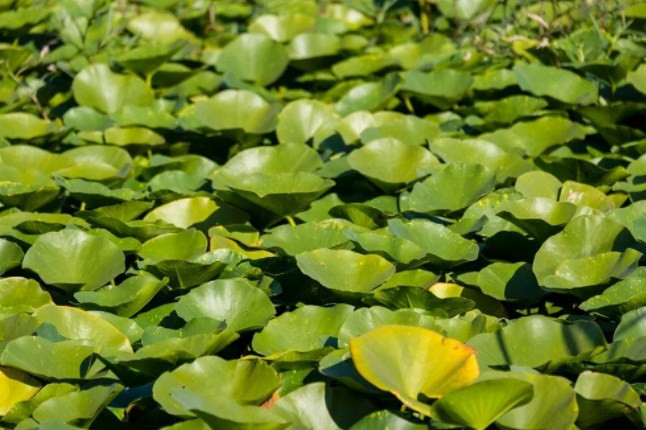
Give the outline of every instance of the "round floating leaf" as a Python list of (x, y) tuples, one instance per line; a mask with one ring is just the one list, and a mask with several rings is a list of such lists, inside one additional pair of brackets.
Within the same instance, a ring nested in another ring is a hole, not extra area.
[(388, 261), (376, 255), (364, 255), (348, 250), (337, 250), (321, 248), (314, 251), (298, 254), (296, 258), (299, 269), (308, 276), (314, 279), (326, 287), (337, 291), (355, 293), (368, 293), (379, 285), (384, 282), (395, 273), (395, 267)]
[(210, 220), (225, 222), (230, 219), (235, 220), (241, 220), (245, 218), (245, 214), (230, 207), (219, 205), (211, 199), (207, 197), (192, 197), (186, 198), (178, 199), (157, 207), (144, 216), (144, 221), (148, 221), (153, 222), (162, 221), (180, 228), (188, 228), (195, 225)]
[[(644, 94), (646, 94), (646, 64), (642, 64), (634, 70), (629, 72), (626, 77), (626, 81), (631, 84), (639, 91)], [(638, 6), (637, 4), (633, 6)]]
[(160, 280), (147, 274), (143, 274), (128, 278), (118, 285), (108, 285), (95, 291), (79, 291), (74, 294), (74, 298), (80, 302), (81, 307), (93, 310), (98, 310), (109, 311), (119, 316), (128, 317), (132, 316), (140, 310), (168, 283), (168, 279)]
[(175, 233), (169, 233), (158, 236), (144, 243), (138, 253), (143, 258), (153, 263), (168, 260), (190, 260), (203, 254), (206, 250), (208, 242), (206, 236), (200, 231), (194, 229), (190, 229)]
[(24, 255), (21, 247), (14, 243), (4, 239), (0, 239), (0, 275), (13, 268), (19, 266), (21, 262)]
[(584, 184), (572, 181), (567, 181), (562, 184), (559, 200), (572, 203), (580, 207), (584, 206), (600, 210), (600, 211), (605, 212), (615, 208), (615, 204), (611, 198), (597, 188)]
[(497, 208), (498, 216), (516, 225), (536, 238), (542, 241), (559, 232), (563, 225), (567, 224), (576, 214), (577, 209), (576, 206), (568, 202), (558, 202), (550, 198), (538, 197), (532, 197), (525, 199), (503, 201)]
[(555, 176), (543, 171), (531, 171), (525, 173), (517, 178), (515, 185), (515, 189), (525, 197), (530, 198), (536, 197), (539, 198), (545, 198), (555, 200), (558, 198), (559, 190), (562, 184)]
[(263, 291), (243, 279), (226, 279), (212, 281), (192, 290), (187, 294), (181, 297), (176, 306), (176, 311), (179, 316), (187, 321), (197, 318), (208, 317), (225, 323), (226, 328), (235, 331), (243, 331), (265, 326), (270, 319), (274, 316), (276, 312), (270, 299)]
[(334, 185), (333, 181), (308, 172), (282, 172), (271, 175), (264, 173), (259, 173), (245, 177), (229, 178), (221, 177), (224, 184), (245, 199), (278, 215), (284, 216), (298, 212), (304, 208)]
[(66, 229), (61, 231), (46, 233), (40, 236), (28, 250), (23, 260), (23, 267), (32, 270), (38, 274), (45, 283), (56, 286), (69, 292), (81, 290), (93, 290), (107, 283), (116, 276), (125, 271), (125, 257), (118, 247), (109, 240), (102, 237), (96, 236), (75, 229)]
[(505, 177), (515, 172), (515, 168), (522, 168), (519, 157), (504, 150), (495, 144), (482, 140), (475, 139), (461, 140), (449, 138), (442, 138), (433, 140), (428, 144), (433, 153), (439, 156), (447, 163), (464, 163), (481, 164), (490, 169), (498, 172), (498, 177)]
[(625, 339), (637, 338), (646, 336), (646, 307), (642, 307), (628, 312), (623, 315), (619, 324), (615, 330), (613, 338), (614, 342)]
[(590, 428), (625, 414), (638, 407), (642, 404), (639, 394), (627, 383), (613, 376), (601, 373), (586, 371), (579, 374), (574, 388), (577, 394), (577, 403), (579, 407), (579, 415), (576, 423), (582, 428)]
[(642, 403), (639, 395), (627, 382), (610, 375), (586, 371), (579, 374), (574, 388), (577, 394), (577, 402), (579, 409), (579, 414), (577, 420), (577, 425), (582, 428), (590, 428), (625, 414), (639, 407)]
[(26, 312), (32, 312), (42, 306), (52, 303), (51, 296), (46, 291), (42, 290), (39, 284), (35, 280), (18, 277), (0, 278), (0, 309), (9, 313)]
[(120, 66), (145, 76), (153, 72), (169, 60), (182, 46), (178, 44), (168, 45), (144, 44), (120, 54), (115, 60)]
[(351, 427), (351, 430), (372, 430), (377, 428), (399, 430), (426, 430), (428, 425), (409, 421), (396, 413), (388, 410), (382, 410), (366, 416)]
[(470, 384), (480, 374), (474, 350), (461, 342), (444, 337), (428, 329), (407, 326), (387, 325), (377, 328), (350, 341), (350, 347), (353, 361), (359, 373), (368, 381), (380, 389), (391, 392), (409, 407), (426, 415), (430, 414), (430, 406), (417, 399), (420, 394), (432, 398), (438, 398), (449, 392)]
[(491, 424), (508, 411), (520, 405), (528, 403), (533, 396), (533, 384), (515, 379), (501, 378), (478, 382), (466, 387), (451, 391), (433, 404), (431, 413), (433, 417), (443, 422), (461, 425), (476, 429), (485, 429)]
[(430, 152), (419, 146), (405, 144), (395, 139), (385, 138), (372, 141), (359, 149), (352, 152), (348, 158), (348, 164), (355, 170), (366, 176), (388, 184), (409, 183), (422, 176), (425, 169), (437, 164), (437, 160)]
[(271, 84), (282, 75), (288, 63), (287, 53), (284, 47), (263, 34), (256, 34), (251, 33), (240, 35), (223, 49), (217, 61), (218, 70), (231, 74), (243, 80), (251, 81), (263, 86)]
[(40, 389), (40, 385), (37, 381), (20, 371), (9, 368), (0, 368), (0, 416), (4, 416), (12, 407), (20, 402), (26, 401), (33, 397)]
[[(417, 245), (409, 240), (394, 236), (388, 229), (379, 229), (365, 232), (361, 232), (345, 231), (346, 236), (359, 245), (365, 251), (377, 253), (381, 255), (385, 254), (388, 257), (398, 262), (406, 264), (422, 259), (426, 256), (426, 252)], [(390, 278), (389, 280), (385, 282), (390, 282)]]
[(388, 104), (398, 91), (399, 87), (399, 82), (396, 75), (388, 75), (379, 82), (370, 82), (359, 84), (350, 89), (335, 105), (336, 110), (341, 114), (345, 116), (354, 112), (367, 110), (372, 111), (382, 109)]
[(472, 261), (477, 259), (479, 251), (477, 244), (464, 238), (446, 227), (430, 221), (421, 219), (415, 219), (409, 222), (404, 222), (398, 219), (393, 219), (388, 222), (388, 229), (397, 237), (411, 241), (427, 253), (427, 257), (434, 263), (439, 265), (454, 264), (465, 261)]
[(538, 285), (536, 278), (531, 269), (531, 266), (525, 263), (508, 263), (498, 262), (490, 265), (480, 271), (477, 277), (477, 287), (484, 293), (499, 300), (534, 300), (542, 297), (545, 293)]
[(79, 425), (90, 425), (101, 411), (103, 411), (107, 406), (119, 393), (124, 388), (121, 384), (113, 382), (102, 382), (81, 390), (69, 392), (62, 395), (50, 398), (41, 403), (33, 412), (33, 418), (42, 423), (58, 423), (73, 422)]
[(269, 234), (262, 236), (262, 244), (266, 247), (272, 248), (276, 247), (281, 249), (289, 255), (294, 256), (301, 253), (315, 250), (321, 248), (331, 248), (344, 244), (349, 240), (346, 235), (348, 231), (361, 231), (361, 228), (347, 221), (340, 219), (329, 219), (318, 222), (309, 222), (295, 226), (287, 225), (280, 226), (274, 229)]
[(486, 333), (475, 336), (467, 342), (478, 351), (478, 360), (482, 366), (513, 365), (532, 367), (539, 367), (551, 361), (593, 352), (606, 346), (605, 338), (598, 325), (591, 321), (578, 321), (574, 323), (568, 323), (540, 315), (518, 318), (506, 327), (495, 333)]
[[(447, 211), (455, 211), (465, 208), (493, 190), (495, 185), (495, 172), (479, 164), (473, 164), (453, 163), (435, 173), (429, 178), (415, 185), (409, 199), (410, 208), (415, 211), (424, 212)], [(446, 193), (445, 189), (451, 189), (452, 193)]]
[(258, 95), (252, 92), (244, 90), (227, 90), (218, 93), (207, 100), (197, 103), (195, 107), (195, 115), (198, 121), (204, 126), (214, 130), (230, 130), (241, 129), (247, 133), (262, 134), (272, 131), (275, 127), (275, 122), (278, 111), (278, 106), (268, 102)]
[(401, 73), (402, 81), (402, 90), (408, 91), (425, 96), (435, 97), (452, 101), (456, 101), (460, 99), (473, 83), (473, 79), (468, 73), (454, 70), (448, 69), (446, 70), (435, 70), (428, 73), (424, 73), (419, 71), (409, 71)]
[[(203, 412), (211, 413), (220, 418), (241, 423), (252, 423), (271, 422), (274, 414), (257, 407), (272, 394), (279, 384), (279, 379), (275, 370), (262, 360), (237, 360), (227, 361), (218, 357), (210, 356), (200, 358), (189, 364), (184, 364), (171, 372), (167, 372), (157, 379), (153, 387), (153, 397), (169, 414), (184, 416), (193, 416), (193, 412), (203, 409), (199, 405), (209, 408)], [(217, 380), (219, 384), (207, 384), (203, 382), (210, 379)], [(186, 410), (189, 404), (194, 404), (196, 409)], [(190, 398), (195, 401), (177, 401)], [(182, 396), (184, 390), (189, 396)]]
[[(41, 337), (33, 336), (22, 336), (8, 343), (0, 357), (0, 361), (3, 365), (15, 368), (44, 379), (53, 379), (57, 380), (70, 379), (82, 379), (96, 371), (92, 369), (90, 358), (96, 348), (79, 341), (67, 341), (51, 342)], [(38, 350), (38, 354), (33, 353)]]
[(313, 351), (324, 347), (337, 338), (340, 329), (344, 322), (353, 311), (353, 307), (346, 304), (339, 304), (329, 308), (314, 306), (304, 306), (291, 312), (286, 312), (269, 322), (265, 328), (254, 336), (252, 346), (257, 353), (267, 356), (290, 351), (305, 352)]
[(339, 38), (335, 35), (320, 33), (303, 33), (294, 37), (291, 41), (288, 48), (289, 58), (293, 60), (306, 60), (320, 57), (324, 57), (336, 55), (341, 48)]
[(315, 100), (298, 100), (290, 103), (282, 110), (278, 116), (278, 120), (276, 131), (279, 142), (284, 143), (307, 143), (310, 139), (314, 139), (315, 144), (332, 135), (339, 119), (332, 106)]
[(33, 168), (21, 169), (9, 166), (2, 166), (0, 169), (0, 200), (4, 205), (18, 207), (24, 210), (35, 210), (49, 203), (57, 197), (59, 193), (59, 188), (55, 182), (49, 175)]
[(596, 102), (598, 95), (598, 86), (591, 81), (585, 79), (572, 72), (554, 67), (537, 64), (516, 66), (514, 70), (518, 84), (522, 89), (538, 96), (548, 96), (563, 102), (573, 104), (588, 105)]
[(73, 82), (72, 89), (76, 101), (81, 105), (92, 107), (106, 113), (114, 113), (126, 105), (149, 105), (154, 99), (154, 95), (151, 89), (147, 87), (144, 81), (134, 75), (121, 75), (113, 73), (106, 64), (94, 64), (88, 66), (76, 75)]
[(496, 424), (503, 428), (510, 428), (524, 430), (532, 430), (544, 428), (547, 422), (550, 429), (565, 430), (571, 429), (578, 414), (578, 409), (574, 390), (568, 380), (561, 377), (531, 373), (509, 372), (500, 372), (493, 371), (482, 373), (480, 380), (491, 380), (511, 378), (533, 384), (533, 396), (530, 402), (516, 407), (497, 420)]
[(51, 153), (42, 149), (33, 146), (23, 145), (13, 145), (4, 148), (0, 148), (0, 161), (2, 165), (9, 166), (21, 169), (27, 169), (37, 167), (37, 169), (45, 173), (54, 173), (73, 164), (73, 160), (63, 154), (57, 153)]
[(297, 35), (315, 28), (316, 22), (315, 17), (311, 15), (302, 13), (293, 13), (285, 15), (274, 15), (270, 14), (262, 15), (255, 19), (249, 27), (249, 32), (259, 33), (263, 33), (269, 36), (274, 40), (280, 42), (287, 42)]
[(611, 278), (623, 278), (633, 270), (642, 255), (630, 247), (634, 242), (629, 232), (621, 225), (602, 216), (596, 215), (585, 215), (576, 217), (570, 221), (562, 232), (549, 238), (536, 253), (533, 266), (539, 284), (551, 289), (569, 290), (607, 283)]
[(172, 14), (165, 11), (155, 10), (148, 10), (131, 19), (128, 23), (128, 30), (138, 35), (147, 40), (157, 43), (172, 43), (179, 39), (190, 39), (194, 36), (183, 27), (177, 17)]
[(269, 175), (286, 172), (294, 172), (303, 171), (310, 172), (322, 167), (323, 164), (317, 152), (305, 145), (301, 144), (284, 144), (276, 146), (251, 148), (241, 152), (232, 158), (222, 167), (218, 173), (229, 178), (243, 178), (247, 176), (260, 173), (264, 173)]
[(240, 153), (227, 162), (214, 178), (214, 188), (222, 187), (234, 190), (244, 198), (279, 215), (286, 215), (297, 212), (314, 200), (335, 183), (309, 172), (323, 165), (316, 151), (303, 144), (285, 144), (277, 146), (253, 148)]
[(52, 325), (61, 336), (71, 340), (81, 340), (91, 344), (95, 344), (100, 349), (104, 349), (108, 352), (120, 351), (123, 352), (131, 352), (132, 350), (130, 343), (127, 337), (114, 326), (102, 318), (93, 314), (80, 309), (66, 306), (47, 305), (37, 310), (34, 315), (37, 319), (43, 323)]
[(491, 0), (457, 0), (453, 1), (449, 0), (438, 0), (437, 4), (438, 8), (442, 14), (447, 17), (460, 19), (463, 20), (468, 20), (473, 18), (479, 14), (484, 12), (495, 5), (495, 1)]
[(366, 414), (375, 409), (368, 399), (357, 398), (356, 393), (343, 387), (335, 387), (319, 382), (308, 384), (293, 391), (281, 398), (272, 409), (279, 415), (297, 427), (315, 430), (337, 430), (348, 428)]
[(607, 288), (599, 295), (591, 297), (580, 304), (579, 308), (587, 312), (596, 313), (610, 317), (617, 318), (626, 313), (646, 305), (646, 277), (630, 276), (629, 277)]
[(121, 148), (104, 145), (89, 145), (65, 151), (64, 155), (73, 161), (74, 165), (70, 166), (58, 171), (57, 174), (69, 178), (79, 178), (98, 181), (115, 178), (125, 178), (129, 173), (133, 166), (133, 161), (128, 152)]
[(482, 116), (484, 121), (490, 123), (498, 123), (507, 124), (512, 123), (517, 119), (534, 114), (548, 106), (547, 101), (539, 98), (522, 95), (515, 95), (492, 101), (479, 101), (474, 104)]
[(57, 128), (55, 124), (49, 121), (39, 118), (33, 114), (21, 112), (12, 112), (0, 114), (0, 137), (12, 139), (22, 139), (27, 140), (45, 136), (54, 132)]
[(530, 157), (537, 157), (550, 148), (555, 146), (564, 144), (577, 139), (584, 139), (586, 135), (595, 132), (590, 128), (574, 122), (566, 118), (557, 116), (544, 116), (537, 119), (530, 121), (516, 123), (512, 127), (505, 129), (500, 129), (493, 132), (480, 135), (479, 139), (490, 141), (498, 145), (507, 150), (520, 150), (527, 153)]
[[(385, 138), (393, 138), (407, 144), (415, 144), (422, 145), (434, 139), (441, 133), (438, 125), (428, 120), (422, 119), (412, 115), (405, 115), (398, 113), (387, 111), (385, 112), (377, 112), (372, 119), (368, 122), (361, 125), (362, 129), (353, 132), (359, 137), (360, 136), (362, 143), (366, 144), (374, 140)], [(339, 132), (343, 135), (343, 128)], [(365, 112), (357, 112), (360, 114), (365, 114)], [(362, 123), (352, 125), (354, 127)]]
[(608, 216), (611, 219), (623, 225), (628, 228), (634, 237), (642, 242), (646, 242), (646, 201), (638, 201), (629, 206), (613, 210)]

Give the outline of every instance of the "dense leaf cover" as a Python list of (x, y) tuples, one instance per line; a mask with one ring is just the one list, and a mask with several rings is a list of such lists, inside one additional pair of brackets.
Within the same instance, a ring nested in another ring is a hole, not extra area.
[(646, 270), (643, 266), (646, 235), (646, 4), (627, 0), (136, 0), (0, 0), (0, 427), (22, 429), (121, 428), (212, 429), (417, 429), (463, 428), (540, 430), (646, 427)]

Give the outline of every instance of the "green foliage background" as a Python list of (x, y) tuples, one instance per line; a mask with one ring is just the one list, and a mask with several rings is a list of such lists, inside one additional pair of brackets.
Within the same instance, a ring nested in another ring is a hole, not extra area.
[(233, 0), (0, 0), (0, 427), (22, 429), (114, 428), (221, 429), (348, 429), (499, 428), (506, 429), (641, 428), (646, 426), (646, 271), (643, 267), (646, 235), (646, 3), (627, 0)]

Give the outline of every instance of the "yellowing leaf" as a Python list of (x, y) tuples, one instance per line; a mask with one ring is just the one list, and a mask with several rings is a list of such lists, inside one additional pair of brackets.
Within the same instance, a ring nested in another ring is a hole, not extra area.
[(39, 383), (26, 374), (18, 370), (7, 368), (0, 368), (0, 416), (4, 415), (15, 405), (20, 402), (28, 400), (36, 394), (40, 388)]
[(450, 283), (438, 282), (429, 287), (429, 291), (431, 292), (439, 298), (460, 297), (464, 288), (456, 284)]
[(426, 415), (430, 414), (430, 406), (418, 400), (420, 394), (430, 398), (438, 398), (451, 391), (469, 385), (480, 373), (474, 349), (456, 340), (448, 338), (424, 328), (409, 326), (384, 325), (350, 341), (350, 348), (354, 364), (361, 376), (380, 389), (391, 392), (409, 407)]

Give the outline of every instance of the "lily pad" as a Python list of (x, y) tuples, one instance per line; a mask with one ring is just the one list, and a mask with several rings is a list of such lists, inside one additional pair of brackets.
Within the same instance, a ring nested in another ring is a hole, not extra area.
[(117, 246), (107, 239), (70, 228), (59, 232), (52, 232), (41, 235), (27, 252), (22, 263), (23, 267), (34, 271), (42, 278), (45, 283), (56, 286), (68, 292), (72, 292), (80, 290), (93, 290), (105, 284), (118, 275), (125, 271), (125, 259), (124, 255)]
[(314, 251), (302, 253), (296, 256), (298, 267), (303, 273), (319, 282), (324, 286), (336, 291), (354, 293), (368, 293), (386, 280), (395, 273), (395, 267), (385, 259), (376, 255), (364, 255), (348, 250), (337, 250), (321, 248)]
[(437, 398), (449, 392), (469, 384), (480, 374), (474, 350), (458, 341), (446, 338), (428, 329), (406, 326), (384, 325), (350, 341), (350, 347), (354, 364), (361, 375), (372, 384), (385, 391), (389, 391), (411, 408), (425, 415), (430, 415), (430, 406), (419, 400), (418, 396), (422, 394), (428, 398)]
[(244, 280), (227, 279), (208, 282), (192, 290), (186, 295), (181, 297), (176, 306), (176, 312), (182, 318), (189, 321), (195, 318), (207, 317), (223, 322), (226, 328), (235, 331), (243, 331), (265, 326), (270, 319), (275, 315), (275, 309), (269, 298), (263, 291)]

